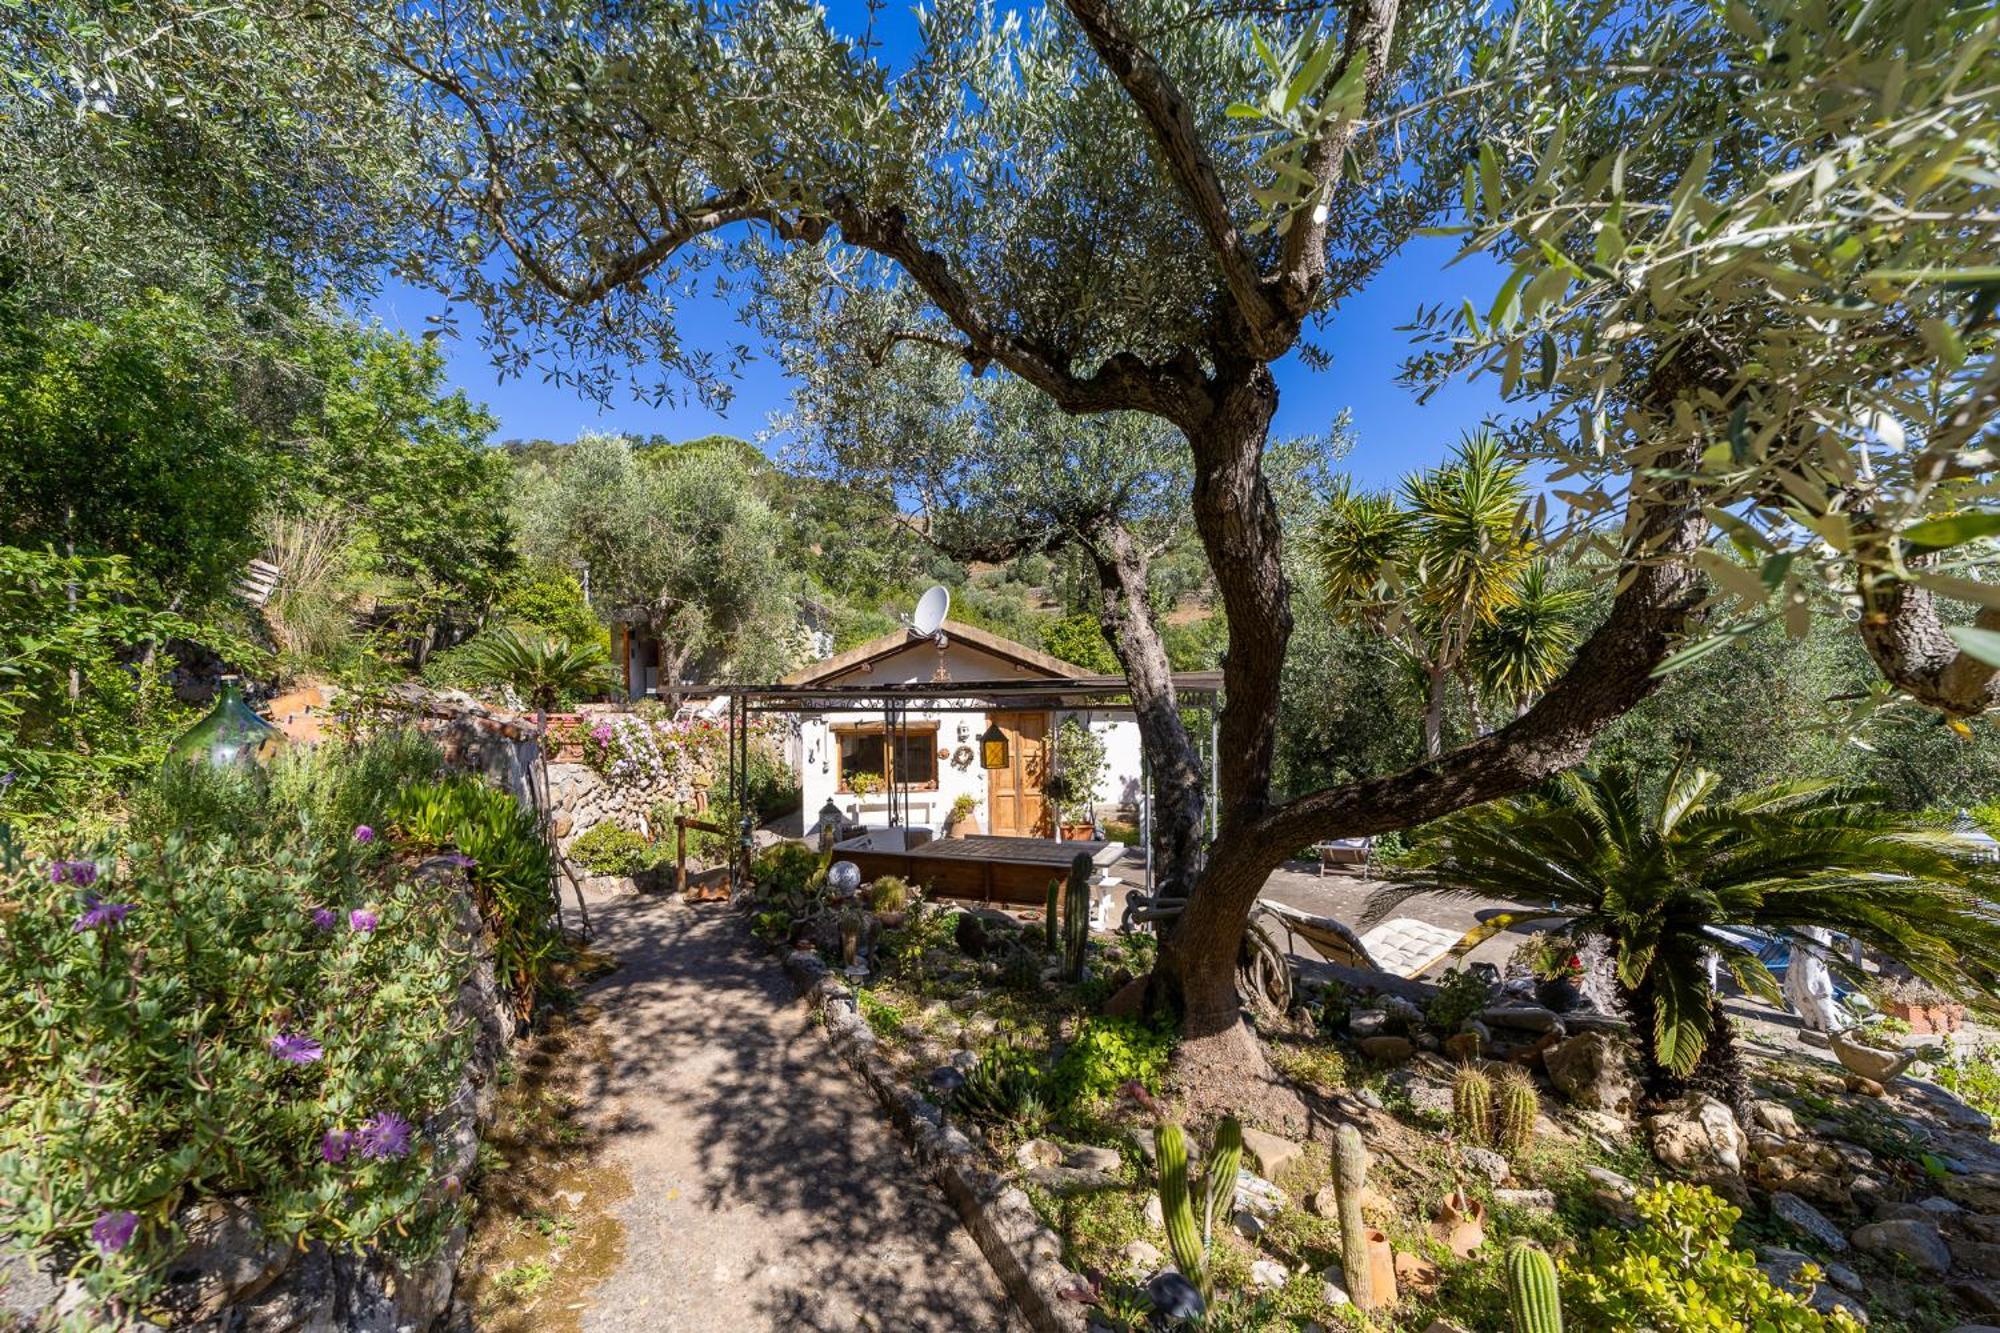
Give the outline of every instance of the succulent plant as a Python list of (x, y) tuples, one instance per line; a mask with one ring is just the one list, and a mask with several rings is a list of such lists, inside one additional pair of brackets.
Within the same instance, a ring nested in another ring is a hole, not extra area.
[(1509, 1066), (1503, 1073), (1497, 1087), (1498, 1122), (1497, 1127), (1497, 1145), (1510, 1158), (1524, 1152), (1532, 1143), (1540, 1107), (1539, 1096), (1531, 1075), (1517, 1066)]
[(1367, 1152), (1357, 1128), (1352, 1125), (1342, 1125), (1336, 1130), (1333, 1141), (1334, 1184), (1336, 1191), (1344, 1277), (1349, 1295), (1356, 1307), (1364, 1310), (1375, 1308), (1367, 1226), (1362, 1216), (1361, 1199), (1366, 1187)]
[(1504, 1261), (1510, 1318), (1514, 1333), (1561, 1333), (1562, 1321), (1559, 1292), (1555, 1267), (1548, 1254), (1527, 1241), (1516, 1241), (1508, 1250)]
[(1243, 1147), (1241, 1124), (1233, 1117), (1225, 1117), (1218, 1126), (1203, 1177), (1203, 1205), (1199, 1228), (1195, 1215), (1185, 1136), (1180, 1126), (1162, 1122), (1155, 1130), (1159, 1196), (1170, 1249), (1181, 1274), (1193, 1283), (1205, 1303), (1214, 1296), (1208, 1256), (1218, 1212), (1225, 1213), (1233, 1203)]
[(1064, 975), (1072, 984), (1083, 979), (1089, 935), (1090, 886), (1093, 863), (1088, 853), (1078, 853), (1073, 860), (1063, 895)]
[(1053, 954), (1058, 950), (1059, 917), (1062, 899), (1062, 881), (1052, 878), (1048, 884), (1044, 925), (1044, 951)]
[(1492, 1143), (1492, 1108), (1494, 1093), (1492, 1081), (1480, 1066), (1468, 1063), (1460, 1067), (1454, 1077), (1452, 1092), (1454, 1122), (1459, 1132), (1473, 1143), (1484, 1145)]

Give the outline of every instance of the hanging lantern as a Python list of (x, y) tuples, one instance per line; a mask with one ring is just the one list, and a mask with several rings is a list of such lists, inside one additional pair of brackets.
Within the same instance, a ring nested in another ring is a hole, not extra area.
[(238, 678), (233, 675), (222, 676), (220, 694), (214, 708), (169, 747), (170, 759), (186, 763), (204, 763), (215, 769), (247, 768), (266, 763), (284, 743), (283, 734), (252, 710), (244, 699)]
[(981, 736), (980, 744), (982, 767), (988, 771), (1008, 768), (1010, 762), (1008, 740), (995, 721)]

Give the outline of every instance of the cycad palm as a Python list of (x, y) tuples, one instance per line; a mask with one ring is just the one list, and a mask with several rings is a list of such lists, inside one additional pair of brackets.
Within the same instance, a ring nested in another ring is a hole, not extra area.
[[(1781, 931), (1816, 925), (1849, 935), (1956, 996), (1989, 999), (2000, 994), (2000, 925), (1988, 904), (2000, 895), (2000, 870), (1955, 834), (1888, 812), (1868, 792), (1824, 782), (1791, 782), (1727, 799), (1716, 799), (1717, 775), (1697, 769), (1676, 771), (1655, 797), (1624, 771), (1565, 773), (1550, 795), (1489, 803), (1441, 820), (1400, 883), (1370, 903), (1369, 918), (1383, 917), (1401, 900), (1419, 892), (1556, 901), (1554, 910), (1507, 913), (1491, 919), (1461, 942), (1462, 950), (1516, 923), (1556, 916), (1572, 939), (1601, 938), (1610, 945), (1618, 990), (1639, 1031), (1649, 1090), (1656, 1097), (1671, 1097), (1691, 1077), (1741, 1098), (1728, 1020), (1709, 984), (1704, 954), (1718, 945), (1710, 927), (1736, 927)], [(1748, 953), (1724, 947), (1721, 958), (1745, 990), (1777, 1001), (1772, 976)]]
[(601, 646), (533, 635), (525, 636), (505, 627), (486, 632), (467, 646), (464, 665), (478, 677), (510, 686), (541, 715), (554, 710), (566, 695), (590, 693), (606, 686), (609, 662)]

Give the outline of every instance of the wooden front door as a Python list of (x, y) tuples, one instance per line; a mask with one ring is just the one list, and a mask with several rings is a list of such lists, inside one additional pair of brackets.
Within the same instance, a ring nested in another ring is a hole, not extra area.
[(999, 836), (1049, 836), (1048, 812), (1043, 793), (1046, 775), (1049, 716), (1046, 712), (1000, 712), (989, 714), (989, 722), (998, 725), (1008, 742), (1009, 764), (1004, 769), (988, 770), (988, 794), (989, 832)]

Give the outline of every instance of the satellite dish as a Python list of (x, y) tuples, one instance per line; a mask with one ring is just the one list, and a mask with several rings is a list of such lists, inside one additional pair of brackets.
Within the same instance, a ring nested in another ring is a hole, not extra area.
[(933, 637), (937, 636), (949, 610), (950, 598), (949, 589), (942, 585), (933, 585), (919, 598), (910, 626), (912, 632), (921, 637)]

